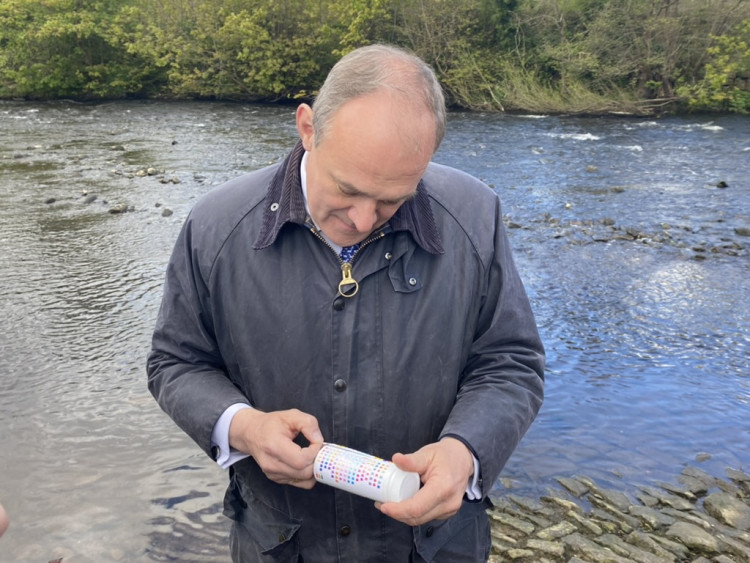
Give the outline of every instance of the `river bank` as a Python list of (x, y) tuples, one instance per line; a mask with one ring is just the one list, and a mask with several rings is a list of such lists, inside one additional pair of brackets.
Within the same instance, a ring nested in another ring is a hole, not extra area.
[(558, 487), (537, 498), (509, 494), (493, 500), (495, 507), (490, 512), (493, 548), (490, 563), (513, 561), (524, 563), (682, 563), (737, 563), (750, 561), (750, 475), (740, 470), (727, 468), (725, 479), (715, 477), (694, 465), (687, 465), (676, 479), (676, 483), (660, 483), (638, 486), (633, 498), (620, 490), (601, 487), (589, 477), (557, 478)]

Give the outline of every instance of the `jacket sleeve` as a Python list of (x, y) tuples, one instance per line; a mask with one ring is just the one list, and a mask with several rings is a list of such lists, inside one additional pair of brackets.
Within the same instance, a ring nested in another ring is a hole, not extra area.
[(147, 359), (148, 387), (162, 409), (211, 457), (211, 436), (214, 425), (221, 415), (231, 404), (249, 402), (228, 377), (214, 331), (214, 324), (207, 281), (211, 270), (211, 253), (196, 233), (202, 231), (189, 216), (180, 233), (167, 268), (162, 301), (152, 339), (152, 347)]
[(526, 292), (514, 263), (503, 223), (499, 197), (496, 201), (494, 238), (491, 251), (487, 256), (483, 297), (479, 309), (475, 332), (468, 358), (461, 376), (457, 398), (441, 436), (450, 435), (462, 440), (472, 451), (479, 461), (484, 497), (489, 493), (509, 458), (534, 419), (542, 404), (544, 384), (544, 350)]

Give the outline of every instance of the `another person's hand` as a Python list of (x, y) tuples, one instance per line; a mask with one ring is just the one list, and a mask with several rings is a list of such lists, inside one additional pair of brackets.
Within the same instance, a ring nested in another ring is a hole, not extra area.
[[(316, 418), (296, 409), (266, 413), (255, 409), (242, 409), (234, 415), (229, 432), (229, 442), (231, 447), (252, 456), (269, 479), (280, 484), (286, 484), (307, 489), (312, 488), (316, 482), (313, 476), (313, 462), (323, 443), (323, 437)], [(311, 444), (303, 448), (293, 441), (301, 433)]]
[(412, 526), (420, 525), (435, 519), (446, 519), (454, 515), (460, 508), (470, 478), (473, 474), (474, 466), (473, 457), (470, 451), (461, 441), (454, 438), (446, 437), (436, 443), (429, 444), (411, 454), (394, 454), (392, 461), (403, 470), (419, 473), (423, 486), (416, 495), (409, 499), (396, 503), (375, 504), (386, 515)]
[(1, 504), (0, 506), (0, 538), (4, 534), (9, 524), (9, 519), (7, 514), (5, 510)]

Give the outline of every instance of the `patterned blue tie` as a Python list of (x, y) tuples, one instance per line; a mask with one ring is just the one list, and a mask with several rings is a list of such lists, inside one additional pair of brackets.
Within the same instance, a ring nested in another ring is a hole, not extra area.
[(341, 260), (346, 263), (350, 262), (352, 258), (360, 246), (360, 243), (350, 246), (343, 247), (340, 253)]

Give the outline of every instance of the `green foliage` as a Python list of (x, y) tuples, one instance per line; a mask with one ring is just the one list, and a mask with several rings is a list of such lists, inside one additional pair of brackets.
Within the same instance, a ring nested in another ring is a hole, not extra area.
[(17, 0), (6, 0), (0, 9), (0, 21), (2, 53), (0, 57), (0, 95), (37, 98), (72, 97), (87, 99), (118, 97), (141, 92), (148, 75), (144, 61), (121, 48), (127, 24), (119, 14), (119, 2), (101, 0), (87, 3), (73, 0), (48, 0), (33, 2)]
[(334, 61), (356, 47), (375, 42), (395, 43), (411, 49), (433, 66), (452, 104), (470, 109), (560, 112), (652, 111), (664, 104), (684, 103), (690, 109), (750, 112), (750, 2), (741, 0), (316, 0), (1, 0), (0, 5), (0, 97), (101, 99), (127, 96), (259, 100), (297, 99), (314, 95)]
[(689, 106), (694, 109), (728, 111), (743, 113), (750, 113), (750, 91), (747, 87), (750, 83), (750, 18), (742, 22), (729, 34), (713, 37), (714, 42), (707, 51), (711, 58), (705, 66), (705, 74), (703, 80), (696, 84), (682, 87), (681, 91), (688, 100)]

